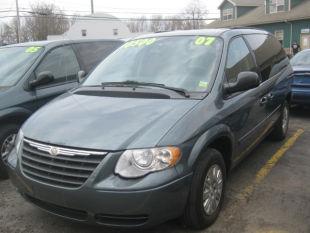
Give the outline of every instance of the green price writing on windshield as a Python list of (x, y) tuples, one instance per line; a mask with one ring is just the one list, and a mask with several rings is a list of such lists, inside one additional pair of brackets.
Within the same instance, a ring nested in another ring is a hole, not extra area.
[(214, 37), (208, 37), (201, 36), (197, 37), (195, 41), (195, 45), (202, 46), (200, 45), (209, 46), (213, 44), (213, 42), (217, 39)]
[(39, 51), (42, 47), (34, 46), (32, 47), (28, 47), (25, 52), (28, 53), (35, 53)]
[(208, 88), (209, 84), (209, 83), (204, 81), (200, 81), (199, 83), (199, 87), (202, 88)]
[(145, 39), (139, 39), (127, 42), (124, 46), (124, 48), (137, 47), (141, 47), (150, 45), (154, 43), (155, 41), (156, 43), (156, 38), (149, 38)]

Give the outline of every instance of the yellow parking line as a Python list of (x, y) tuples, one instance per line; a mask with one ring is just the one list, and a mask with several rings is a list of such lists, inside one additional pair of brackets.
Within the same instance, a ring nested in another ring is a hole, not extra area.
[(276, 152), (256, 174), (255, 178), (252, 183), (245, 188), (243, 190), (238, 196), (241, 199), (246, 199), (250, 197), (254, 190), (255, 186), (256, 186), (261, 183), (270, 172), (271, 170), (283, 156), (295, 143), (300, 136), (304, 133), (304, 129), (300, 129), (295, 132), (293, 136), (291, 136), (281, 148)]

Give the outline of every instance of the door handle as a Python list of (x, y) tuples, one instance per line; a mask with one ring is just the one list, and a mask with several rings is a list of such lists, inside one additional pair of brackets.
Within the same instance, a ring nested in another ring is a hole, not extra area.
[(271, 92), (269, 95), (268, 93), (268, 99), (271, 100), (275, 97), (274, 96)]
[(264, 105), (268, 102), (268, 98), (267, 97), (263, 97), (260, 101), (260, 105)]

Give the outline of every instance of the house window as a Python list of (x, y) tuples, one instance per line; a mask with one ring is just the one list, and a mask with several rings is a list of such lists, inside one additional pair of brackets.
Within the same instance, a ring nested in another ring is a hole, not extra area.
[(284, 31), (282, 30), (276, 30), (275, 32), (275, 36), (279, 41), (283, 46), (284, 36)]
[(223, 13), (223, 20), (232, 20), (233, 18), (233, 9), (231, 8), (229, 9), (224, 9), (222, 15)]
[(114, 36), (118, 35), (118, 29), (113, 29), (113, 35), (116, 35)]
[(82, 29), (81, 32), (82, 36), (85, 37), (87, 36), (87, 30), (86, 29)]
[(285, 10), (285, 0), (270, 0), (269, 3), (270, 14), (271, 13), (284, 12)]

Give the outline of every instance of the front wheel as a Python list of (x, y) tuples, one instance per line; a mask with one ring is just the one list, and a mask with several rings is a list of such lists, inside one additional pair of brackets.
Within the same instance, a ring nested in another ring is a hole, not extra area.
[(201, 159), (199, 160), (196, 168), (194, 172), (191, 188), (187, 205), (183, 217), (185, 224), (195, 229), (202, 229), (207, 227), (211, 225), (217, 218), (221, 209), (224, 197), (225, 186), (226, 180), (226, 170), (225, 163), (222, 156), (220, 152), (214, 149), (207, 149), (206, 153), (202, 155)]
[(280, 117), (276, 123), (274, 128), (270, 135), (272, 140), (280, 141), (286, 138), (289, 126), (290, 111), (290, 107), (288, 103), (289, 102), (285, 102), (282, 108), (281, 116)]
[(17, 125), (9, 124), (11, 125), (7, 125), (0, 128), (0, 178), (6, 179), (9, 177), (8, 176), (5, 165), (7, 161), (9, 155), (13, 148), (15, 144), (16, 135), (17, 135), (19, 128)]

